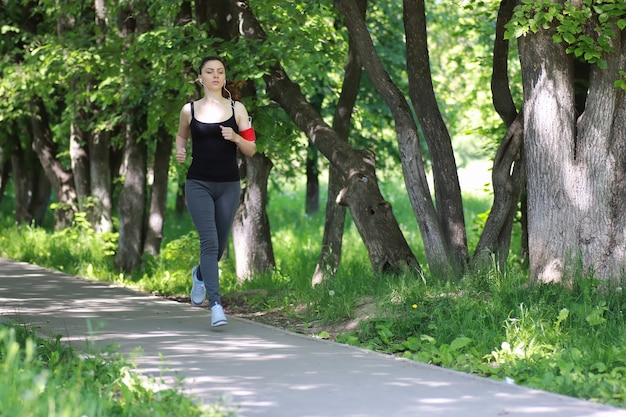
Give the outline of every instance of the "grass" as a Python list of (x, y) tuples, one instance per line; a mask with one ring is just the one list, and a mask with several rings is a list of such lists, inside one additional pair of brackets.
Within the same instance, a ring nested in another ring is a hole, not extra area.
[(233, 416), (220, 405), (209, 407), (200, 406), (180, 393), (179, 387), (160, 389), (152, 388), (159, 381), (147, 380), (132, 372), (133, 366), (112, 349), (105, 353), (91, 354), (76, 351), (60, 341), (60, 337), (45, 339), (37, 337), (34, 330), (24, 325), (14, 323), (7, 325), (0, 324), (0, 390), (1, 416), (47, 417), (52, 416), (65, 417), (100, 416), (104, 417), (127, 416), (147, 417), (181, 415), (195, 417), (222, 417)]
[[(243, 294), (245, 309), (282, 317), (297, 325), (294, 330), (419, 361), (495, 379), (509, 379), (518, 384), (626, 408), (626, 325), (623, 311), (626, 307), (626, 297), (620, 289), (609, 290), (591, 277), (572, 277), (573, 288), (553, 284), (531, 285), (527, 282), (527, 272), (515, 255), (519, 250), (519, 237), (514, 237), (511, 261), (504, 271), (494, 265), (455, 281), (435, 280), (427, 274), (394, 276), (372, 274), (366, 251), (349, 216), (346, 223), (342, 263), (337, 275), (314, 288), (310, 285), (323, 232), (323, 213), (305, 216), (302, 188), (285, 186), (271, 191), (269, 211), (277, 268), (241, 285), (237, 285), (233, 258), (226, 258), (221, 264), (222, 287), (226, 297)], [(198, 241), (187, 215), (168, 218), (161, 254), (155, 258), (146, 258), (142, 269), (131, 276), (120, 275), (113, 270), (111, 252), (101, 251), (102, 246), (114, 249), (114, 237), (97, 235), (80, 226), (56, 233), (24, 226), (13, 226), (7, 214), (0, 240), (0, 255), (57, 269), (72, 274), (130, 285), (161, 295), (188, 296), (189, 270), (197, 260)], [(383, 187), (383, 193), (390, 202), (410, 245), (423, 265), (423, 250), (416, 223), (402, 186), (392, 181)], [(483, 216), (490, 204), (490, 198), (477, 193), (464, 195), (470, 246), (477, 241)], [(359, 324), (349, 329), (344, 324), (349, 322)]]

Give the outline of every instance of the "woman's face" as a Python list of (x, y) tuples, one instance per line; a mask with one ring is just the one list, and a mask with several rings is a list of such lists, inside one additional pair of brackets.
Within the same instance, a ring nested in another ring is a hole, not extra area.
[(210, 60), (205, 63), (202, 68), (199, 78), (203, 85), (210, 90), (217, 89), (221, 89), (224, 85), (226, 78), (224, 65), (220, 61), (216, 60)]

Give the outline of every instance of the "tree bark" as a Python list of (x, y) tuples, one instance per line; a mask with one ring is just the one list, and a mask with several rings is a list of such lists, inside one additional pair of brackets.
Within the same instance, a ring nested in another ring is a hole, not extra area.
[(25, 138), (24, 142), (32, 142), (32, 135), (28, 125), (14, 121), (8, 121), (5, 131), (7, 140), (4, 145), (0, 147), (0, 202), (4, 194), (9, 177), (13, 177), (14, 201), (15, 206), (14, 217), (16, 223), (40, 226), (43, 222), (50, 203), (51, 193), (51, 186), (42, 167), (32, 147), (28, 148), (22, 147), (20, 137)]
[(352, 0), (336, 0), (335, 4), (345, 17), (344, 21), (352, 37), (365, 69), (377, 90), (393, 114), (407, 192), (419, 225), (430, 269), (435, 276), (458, 276), (461, 270), (457, 265), (458, 259), (451, 253), (444, 234), (443, 226), (440, 222), (431, 197), (421, 153), (417, 128), (410, 108), (405, 98), (391, 80), (375, 50), (364, 21), (359, 15), (358, 9)]
[(233, 236), (237, 279), (239, 283), (252, 278), (255, 274), (273, 269), (275, 265), (275, 261), (271, 239), (270, 226), (266, 210), (268, 197), (267, 188), (270, 172), (273, 166), (272, 161), (260, 152), (249, 158), (245, 158), (245, 181), (246, 185), (241, 196), (242, 200), (239, 205), (233, 225)]
[(14, 141), (10, 156), (11, 160), (15, 205), (15, 212), (14, 214), (15, 222), (19, 224), (28, 224), (32, 221), (32, 217), (28, 209), (30, 202), (30, 195), (32, 195), (32, 183), (29, 179), (30, 176), (26, 167), (26, 161), (25, 152), (20, 145), (18, 141)]
[(499, 147), (495, 157), (492, 172), (492, 181), (494, 193), (494, 200), (484, 228), (471, 261), (472, 267), (477, 267), (491, 262), (490, 256), (495, 254), (496, 260), (501, 269), (505, 266), (510, 250), (510, 244), (513, 224), (518, 208), (518, 204), (525, 186), (526, 171), (523, 144), (523, 116), (519, 115), (513, 101), (509, 86), (508, 67), (509, 43), (504, 37), (505, 25), (511, 18), (516, 1), (506, 0), (501, 2), (496, 25), (496, 33), (493, 51), (493, 65), (491, 86), (493, 106), (507, 127), (507, 132)]
[(37, 155), (42, 166), (51, 184), (57, 198), (59, 206), (55, 211), (55, 229), (59, 230), (68, 227), (71, 223), (73, 216), (77, 211), (77, 196), (74, 184), (74, 179), (72, 173), (65, 170), (61, 163), (56, 157), (57, 153), (55, 144), (52, 140), (52, 133), (49, 126), (48, 121), (47, 111), (41, 98), (37, 97), (31, 101), (31, 122), (33, 138), (33, 149)]
[(407, 265), (419, 267), (416, 259), (402, 234), (396, 219), (392, 214), (390, 205), (383, 198), (376, 178), (374, 157), (368, 152), (355, 150), (339, 138), (336, 132), (332, 130), (314, 110), (302, 95), (298, 86), (291, 81), (281, 67), (274, 65), (266, 79), (268, 93), (272, 99), (278, 102), (300, 128), (318, 148), (322, 154), (346, 176), (346, 185), (338, 201), (349, 208), (368, 252), (373, 269), (378, 272), (397, 272), (404, 271)]
[(505, 37), (506, 25), (510, 20), (517, 2), (516, 0), (503, 0), (500, 5), (496, 22), (496, 29), (493, 52), (492, 76), (491, 81), (492, 101), (495, 109), (507, 127), (511, 126), (517, 117), (518, 112), (513, 100), (509, 85), (508, 67), (509, 55), (509, 42)]
[[(251, 158), (239, 155), (240, 172), (244, 188), (242, 189), (240, 202), (234, 219), (232, 232), (234, 247), (237, 278), (239, 282), (252, 278), (254, 274), (272, 269), (275, 265), (269, 220), (266, 212), (267, 198), (267, 184), (270, 172), (273, 166), (271, 160), (261, 153), (257, 153)], [(245, 35), (246, 20), (244, 16), (244, 10), (249, 11), (249, 6), (244, 2), (229, 0), (221, 0), (217, 2), (211, 2), (207, 12), (218, 23), (212, 27), (211, 35), (228, 40), (232, 40)], [(254, 84), (250, 82), (245, 92), (248, 96), (256, 95)], [(251, 115), (255, 114), (253, 109), (249, 109)], [(260, 131), (257, 136), (262, 136)]]
[[(427, 43), (426, 14), (424, 0), (404, 0), (404, 10), (403, 17), (406, 36), (407, 65), (409, 80), (409, 94), (431, 155), (432, 168), (435, 197), (435, 208), (442, 234), (440, 238), (445, 244), (444, 252), (438, 254), (435, 262), (445, 265), (446, 270), (437, 272), (451, 273), (458, 277), (464, 270), (468, 260), (468, 250), (462, 199), (456, 163), (450, 136), (438, 106), (432, 82), (428, 47)], [(411, 201), (422, 200), (428, 197), (427, 189), (419, 189), (418, 193), (411, 197)], [(415, 165), (410, 159), (421, 158), (421, 154), (415, 153), (404, 159), (403, 165)], [(413, 145), (399, 143), (401, 151), (410, 152)], [(406, 181), (421, 181), (421, 179), (408, 176)], [(407, 121), (405, 129), (414, 129)], [(420, 230), (430, 229), (429, 224)], [(413, 169), (406, 169), (408, 173)], [(417, 169), (423, 170), (421, 166)]]
[(626, 164), (626, 129), (625, 92), (614, 87), (613, 82), (626, 65), (626, 32), (615, 29), (618, 35), (614, 42), (614, 51), (605, 55), (608, 67), (605, 71), (594, 65), (590, 73), (588, 95), (583, 112), (577, 120), (573, 57), (565, 53), (564, 46), (553, 42), (550, 30), (540, 30), (535, 34), (530, 33), (519, 39), (525, 102), (524, 108), (525, 120), (526, 152), (528, 163), (528, 215), (530, 280), (545, 282), (558, 282), (569, 281), (578, 273), (606, 280), (617, 279), (623, 276), (626, 263), (626, 217), (623, 213), (626, 205), (626, 180), (623, 168)]
[(306, 166), (306, 184), (305, 207), (305, 214), (310, 215), (319, 212), (319, 189), (318, 150), (313, 144), (309, 143), (307, 151)]
[[(141, 264), (141, 257), (143, 249), (146, 189), (147, 148), (144, 142), (136, 141), (136, 135), (140, 130), (138, 125), (129, 121), (125, 132), (124, 159), (123, 170), (124, 183), (119, 199), (118, 211), (119, 215), (119, 230), (118, 249), (115, 259), (116, 268), (129, 273)], [(144, 119), (135, 114), (129, 120)]]
[(169, 170), (173, 141), (172, 137), (167, 130), (162, 127), (159, 132), (159, 140), (157, 141), (153, 164), (153, 181), (151, 189), (150, 206), (148, 214), (146, 235), (143, 252), (154, 256), (158, 255), (163, 237), (163, 228), (166, 212)]
[[(71, 123), (70, 130), (70, 139), (69, 150), (71, 162), (71, 168), (74, 178), (77, 196), (79, 211), (85, 211), (91, 194), (90, 181), (89, 155), (87, 149), (87, 141), (84, 133), (80, 126), (84, 117), (83, 111), (78, 111)], [(75, 106), (79, 108), (82, 106)]]
[(3, 199), (7, 183), (9, 178), (10, 169), (10, 159), (7, 154), (4, 144), (0, 144), (0, 205)]
[[(419, 264), (407, 243), (393, 214), (390, 206), (384, 199), (378, 186), (375, 170), (375, 161), (370, 153), (354, 150), (332, 130), (304, 97), (298, 85), (292, 82), (280, 64), (276, 64), (268, 69), (268, 74), (264, 77), (267, 87), (268, 96), (282, 107), (296, 124), (327, 159), (346, 175), (347, 182), (339, 201), (348, 206), (367, 249), (374, 272), (404, 272), (408, 266), (419, 269)], [(259, 40), (266, 40), (266, 35), (244, 0), (240, 2), (244, 22), (242, 26), (247, 37)]]
[(504, 139), (500, 145), (493, 164), (492, 179), (494, 194), (494, 200), (484, 228), (472, 258), (472, 267), (477, 267), (490, 262), (490, 255), (495, 255), (498, 265), (503, 268), (509, 255), (512, 229), (520, 196), (524, 187), (526, 175), (526, 168), (523, 145), (523, 117), (521, 113), (510, 127)]
[[(345, 175), (331, 163), (329, 169), (329, 179), (325, 217), (324, 231), (320, 253), (312, 279), (312, 286), (319, 284), (329, 277), (335, 274), (341, 261), (342, 241), (344, 231), (346, 210), (344, 206), (338, 204), (337, 198), (345, 185)], [(362, 71), (362, 65), (350, 38), (346, 65), (344, 71), (344, 77), (342, 88), (334, 115), (332, 128), (337, 134), (339, 139), (348, 142), (352, 113), (358, 94)], [(368, 0), (358, 0), (357, 4), (362, 15), (364, 18)]]
[[(145, 142), (138, 140), (140, 133), (146, 130), (147, 117), (144, 106), (128, 108), (124, 133), (124, 161), (122, 169), (122, 176), (124, 181), (118, 204), (119, 226), (118, 250), (115, 259), (116, 268), (129, 273), (141, 265), (141, 256), (143, 251), (145, 234), (146, 194), (147, 146)], [(146, 12), (140, 9), (133, 9), (134, 5), (130, 3), (128, 8), (119, 11), (120, 23), (119, 31), (122, 36), (128, 36), (134, 33), (145, 33), (149, 28), (149, 18)]]
[(90, 157), (90, 182), (91, 196), (93, 200), (93, 205), (90, 209), (90, 221), (94, 226), (95, 230), (99, 232), (109, 232), (113, 230), (113, 208), (111, 192), (112, 188), (112, 182), (111, 157), (109, 133), (104, 131), (97, 131), (92, 133), (89, 139), (88, 146)]

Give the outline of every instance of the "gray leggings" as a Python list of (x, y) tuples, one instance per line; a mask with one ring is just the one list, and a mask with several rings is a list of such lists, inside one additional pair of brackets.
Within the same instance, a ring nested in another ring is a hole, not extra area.
[(218, 262), (222, 256), (228, 244), (228, 238), (239, 202), (241, 189), (239, 181), (225, 182), (212, 182), (188, 179), (185, 186), (185, 193), (187, 206), (198, 233), (200, 242), (200, 277), (204, 282), (209, 300), (209, 306), (220, 303)]

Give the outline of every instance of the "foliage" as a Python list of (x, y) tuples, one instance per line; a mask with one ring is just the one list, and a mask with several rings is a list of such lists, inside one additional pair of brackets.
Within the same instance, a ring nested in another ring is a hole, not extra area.
[[(176, 27), (171, 0), (162, 0), (145, 5), (154, 27), (133, 39), (125, 39), (111, 32), (101, 44), (90, 9), (75, 1), (64, 2), (65, 10), (70, 10), (89, 31), (71, 30), (59, 37), (55, 25), (64, 18), (62, 10), (46, 0), (30, 11), (8, 3), (9, 24), (3, 27), (0, 91), (0, 121), (21, 122), (28, 114), (30, 98), (41, 95), (50, 111), (54, 140), (67, 150), (71, 119), (85, 103), (104, 110), (86, 122), (93, 131), (109, 131), (115, 140), (131, 107), (144, 107), (149, 118), (142, 138), (150, 143), (161, 125), (173, 135), (180, 105), (200, 93), (194, 83), (196, 61), (205, 54), (220, 53), (228, 59), (229, 77), (249, 80), (261, 94), (248, 103), (259, 134), (259, 149), (267, 151), (276, 165), (268, 208), (277, 262), (276, 270), (238, 287), (231, 258), (220, 263), (224, 292), (263, 288), (267, 295), (250, 298), (250, 306), (264, 310), (280, 310), (314, 329), (348, 319), (362, 319), (358, 310), (366, 305), (374, 309), (357, 332), (340, 334), (337, 340), (486, 376), (513, 379), (520, 383), (614, 404), (624, 405), (623, 372), (623, 296), (605, 293), (590, 279), (580, 279), (573, 290), (552, 286), (525, 287), (519, 265), (511, 263), (506, 271), (486, 268), (455, 284), (431, 281), (427, 270), (421, 275), (372, 277), (363, 245), (348, 215), (341, 267), (338, 274), (314, 289), (309, 282), (320, 249), (323, 215), (302, 216), (303, 192), (284, 181), (300, 172), (307, 142), (285, 115), (262, 94), (264, 69), (279, 59), (310, 100), (320, 106), (322, 116), (330, 123), (335, 99), (340, 86), (347, 39), (329, 0), (299, 4), (278, 0), (254, 3), (252, 7), (268, 32), (268, 43), (263, 45), (243, 40), (235, 43), (207, 37), (207, 30), (191, 23)], [(462, 7), (450, 8), (446, 2), (429, 2), (428, 23), (433, 77), (442, 112), (450, 129), (461, 166), (501, 138), (503, 129), (489, 102), (490, 94), (484, 87), (491, 71), (490, 45), (497, 1), (461, 1)], [(112, 267), (115, 236), (88, 232), (79, 213), (74, 227), (60, 233), (11, 224), (10, 213), (3, 219), (0, 255), (58, 269), (68, 273), (132, 285), (157, 294), (182, 296), (188, 293), (190, 268), (197, 261), (198, 243), (190, 224), (170, 213), (161, 255), (145, 259), (142, 268), (129, 276), (116, 274)], [(569, 53), (602, 66), (602, 54), (611, 42), (611, 24), (624, 30), (623, 4), (616, 1), (551, 3), (523, 1), (509, 27), (509, 39), (542, 27), (556, 27), (554, 41), (565, 42)], [(389, 110), (382, 106), (369, 80), (364, 78), (355, 115), (353, 145), (374, 148), (381, 168), (381, 187), (418, 258), (423, 255), (421, 238), (397, 172), (397, 156)], [(400, 32), (401, 2), (371, 3), (367, 21), (378, 50), (394, 81), (406, 92), (404, 41)], [(477, 226), (487, 203), (479, 197), (466, 218)], [(170, 175), (177, 183), (185, 166), (175, 165)], [(592, 16), (598, 20), (592, 37), (585, 27)], [(482, 228), (469, 229), (468, 241), (475, 241)], [(626, 72), (615, 85), (626, 89)], [(58, 155), (67, 165), (67, 151)], [(23, 17), (26, 11), (33, 13), (30, 20)], [(331, 337), (326, 329), (318, 334)]]
[(536, 1), (524, 0), (516, 7), (513, 18), (507, 26), (507, 36), (512, 39), (525, 35), (529, 31), (535, 33), (540, 29), (554, 28), (553, 39), (555, 43), (565, 42), (567, 52), (586, 62), (597, 65), (606, 70), (607, 64), (602, 55), (613, 50), (612, 44), (617, 35), (616, 30), (623, 30), (626, 26), (626, 4), (620, 0), (608, 0), (598, 1), (588, 0), (562, 3), (549, 0)]
[[(321, 242), (323, 215), (304, 216), (302, 186), (284, 185), (277, 189), (270, 189), (269, 213), (278, 268), (240, 286), (236, 282), (232, 259), (228, 258), (220, 263), (224, 299), (243, 297), (247, 310), (282, 315), (294, 330), (431, 364), (496, 379), (509, 379), (518, 384), (625, 407), (626, 331), (626, 297), (620, 288), (612, 292), (590, 277), (576, 277), (571, 288), (555, 284), (530, 285), (526, 282), (527, 271), (517, 263), (510, 263), (505, 270), (499, 270), (495, 263), (456, 282), (433, 281), (428, 273), (372, 277), (365, 250), (351, 220), (347, 220), (341, 267), (337, 274), (314, 288), (309, 284)], [(160, 256), (147, 260), (145, 269), (135, 276), (117, 276), (106, 268), (102, 253), (89, 250), (89, 240), (80, 241), (88, 259), (81, 259), (75, 250), (55, 247), (64, 257), (31, 257), (25, 260), (84, 276), (85, 268), (74, 268), (74, 264), (102, 265), (91, 277), (109, 280), (164, 295), (189, 296), (189, 269), (197, 260), (198, 243), (191, 222), (173, 216), (169, 218), (164, 247)], [(29, 245), (39, 254), (47, 252), (47, 243), (55, 240), (54, 234), (24, 226), (12, 228), (9, 235), (3, 234), (0, 255), (18, 259), (25, 254), (33, 256), (22, 248)], [(401, 223), (412, 247), (418, 248), (421, 243), (410, 213), (411, 208), (399, 186), (390, 183), (384, 191)], [(475, 219), (488, 203), (466, 194), (467, 219)], [(355, 330), (336, 330), (346, 321), (361, 322)], [(469, 227), (470, 241), (481, 231)], [(64, 246), (77, 246), (77, 240), (64, 240)]]
[(626, 327), (623, 310), (626, 306), (626, 299), (620, 288), (613, 292), (599, 286), (600, 282), (589, 278), (579, 280), (573, 289), (567, 289), (557, 284), (526, 285), (521, 273), (505, 274), (486, 271), (485, 275), (465, 277), (464, 282), (443, 287), (435, 283), (407, 278), (400, 282), (389, 282), (388, 287), (377, 299), (381, 303), (378, 316), (363, 323), (359, 330), (338, 335), (337, 341), (386, 352), (406, 358), (501, 380), (506, 379), (521, 385), (619, 406), (626, 407), (625, 358)]
[(44, 229), (29, 225), (21, 226), (12, 224), (9, 216), (3, 218), (0, 224), (2, 231), (0, 238), (0, 256), (9, 257), (31, 263), (54, 267), (67, 273), (82, 275), (88, 277), (94, 277), (106, 272), (105, 276), (109, 280), (113, 264), (113, 257), (116, 248), (117, 234), (111, 233), (97, 234), (90, 226), (85, 219), (85, 213), (76, 213), (73, 226), (54, 233), (49, 233)]
[(194, 403), (192, 399), (182, 396), (180, 387), (160, 389), (153, 388), (158, 382), (132, 372), (132, 366), (111, 348), (103, 353), (81, 353), (61, 342), (61, 336), (49, 339), (36, 338), (33, 329), (18, 324), (7, 326), (0, 324), (0, 402), (2, 406), (0, 416), (28, 417), (49, 416), (69, 417), (92, 416), (167, 416), (176, 415), (216, 417), (233, 415), (222, 404), (204, 408)]
[[(458, 166), (463, 167), (467, 165), (479, 155), (491, 158), (495, 154), (497, 146), (506, 132), (506, 128), (493, 108), (490, 88), (493, 59), (494, 28), (500, 1), (466, 1), (458, 2), (460, 7), (451, 8), (449, 3), (441, 1), (427, 2), (427, 18), (428, 40), (433, 82), (439, 105), (452, 139)], [(517, 106), (521, 108), (522, 94), (520, 87), (521, 78), (515, 45), (510, 43), (511, 53), (509, 74), (512, 93)]]

